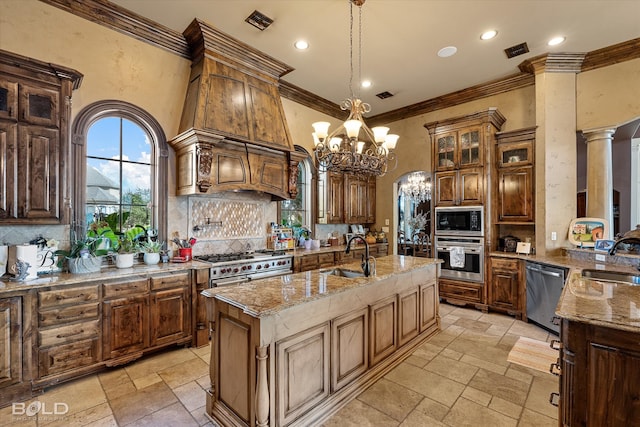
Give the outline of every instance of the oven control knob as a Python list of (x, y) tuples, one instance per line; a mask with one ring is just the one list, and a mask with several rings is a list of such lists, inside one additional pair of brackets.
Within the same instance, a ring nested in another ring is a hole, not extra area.
[(269, 268), (269, 264), (265, 264), (264, 267), (265, 268)]
[(261, 265), (257, 265), (256, 269), (260, 270), (262, 267)]
[(253, 267), (254, 266), (251, 265), (247, 266), (247, 270), (251, 270)]
[(236, 273), (240, 270), (238, 268), (234, 268), (233, 271), (235, 273)]
[(221, 274), (223, 274), (227, 271), (226, 270), (225, 268), (221, 268), (220, 271)]

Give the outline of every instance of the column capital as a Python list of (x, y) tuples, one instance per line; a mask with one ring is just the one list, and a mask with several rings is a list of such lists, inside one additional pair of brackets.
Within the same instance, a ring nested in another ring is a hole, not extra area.
[(538, 74), (546, 72), (552, 72), (556, 73), (560, 72), (569, 73), (579, 73), (581, 70), (582, 64), (586, 55), (585, 53), (549, 53), (526, 60), (519, 65), (519, 69), (523, 72)]
[(614, 137), (613, 136), (617, 129), (610, 127), (604, 127), (602, 128), (597, 128), (593, 129), (583, 130), (581, 132), (585, 139), (585, 143), (593, 142), (593, 141), (605, 139), (610, 140)]

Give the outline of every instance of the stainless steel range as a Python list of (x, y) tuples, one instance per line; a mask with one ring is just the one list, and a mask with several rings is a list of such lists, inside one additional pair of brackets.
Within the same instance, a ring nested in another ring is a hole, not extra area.
[(280, 251), (264, 251), (266, 252), (244, 253), (216, 254), (196, 256), (195, 259), (204, 262), (211, 263), (209, 287), (213, 287), (226, 286), (260, 279), (280, 276), (292, 273), (293, 262), (293, 255)]

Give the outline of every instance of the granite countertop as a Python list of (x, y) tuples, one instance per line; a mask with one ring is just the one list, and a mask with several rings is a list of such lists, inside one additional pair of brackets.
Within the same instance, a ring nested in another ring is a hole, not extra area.
[(355, 288), (369, 285), (375, 282), (387, 279), (393, 274), (408, 272), (428, 266), (441, 263), (439, 259), (409, 257), (394, 255), (376, 258), (377, 275), (370, 277), (348, 278), (320, 273), (337, 268), (362, 271), (359, 262), (350, 263), (339, 266), (293, 274), (225, 287), (205, 289), (202, 294), (221, 300), (241, 309), (246, 313), (257, 318), (275, 314), (289, 307), (305, 303)]
[(62, 285), (79, 284), (99, 280), (108, 280), (122, 278), (129, 278), (133, 276), (171, 272), (196, 269), (206, 269), (210, 268), (210, 264), (197, 261), (192, 261), (183, 263), (160, 263), (156, 265), (147, 265), (143, 263), (137, 264), (131, 268), (119, 269), (114, 266), (106, 266), (102, 268), (100, 272), (81, 274), (60, 273), (40, 274), (37, 279), (20, 282), (10, 280), (10, 275), (0, 276), (0, 297), (3, 293), (19, 291), (26, 291), (34, 288), (38, 288), (55, 285)]
[[(576, 270), (571, 272), (567, 280), (561, 297), (556, 310), (556, 315), (570, 320), (634, 332), (640, 332), (640, 287), (619, 282), (596, 280), (583, 278), (580, 271)], [(626, 271), (627, 269), (621, 268), (616, 271)], [(635, 274), (640, 274), (636, 269)]]
[[(333, 246), (323, 246), (317, 249), (308, 249), (297, 247), (287, 252), (295, 257), (299, 257), (303, 256), (323, 253), (334, 252), (344, 252), (346, 249), (346, 245), (337, 245)], [(359, 245), (352, 244), (351, 250), (358, 249), (364, 249), (366, 245), (362, 244), (357, 244)], [(370, 246), (381, 245), (388, 245), (388, 243), (380, 243), (370, 244)]]

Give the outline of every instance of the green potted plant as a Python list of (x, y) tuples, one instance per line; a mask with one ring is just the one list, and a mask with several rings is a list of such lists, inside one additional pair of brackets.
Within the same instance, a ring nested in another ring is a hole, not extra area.
[(132, 238), (125, 234), (119, 239), (118, 244), (116, 257), (115, 259), (117, 268), (129, 268), (133, 266), (135, 254), (139, 252), (140, 250), (139, 244), (132, 239)]
[(148, 241), (144, 243), (141, 246), (144, 253), (143, 259), (146, 265), (153, 265), (157, 264), (160, 260), (160, 253), (162, 249), (164, 243), (155, 241)]
[(65, 262), (70, 273), (88, 273), (100, 271), (102, 263), (102, 256), (107, 255), (108, 250), (103, 247), (108, 246), (104, 237), (85, 237), (84, 239), (80, 239), (73, 242), (69, 250), (58, 250), (53, 254), (58, 257), (58, 266), (62, 267)]

